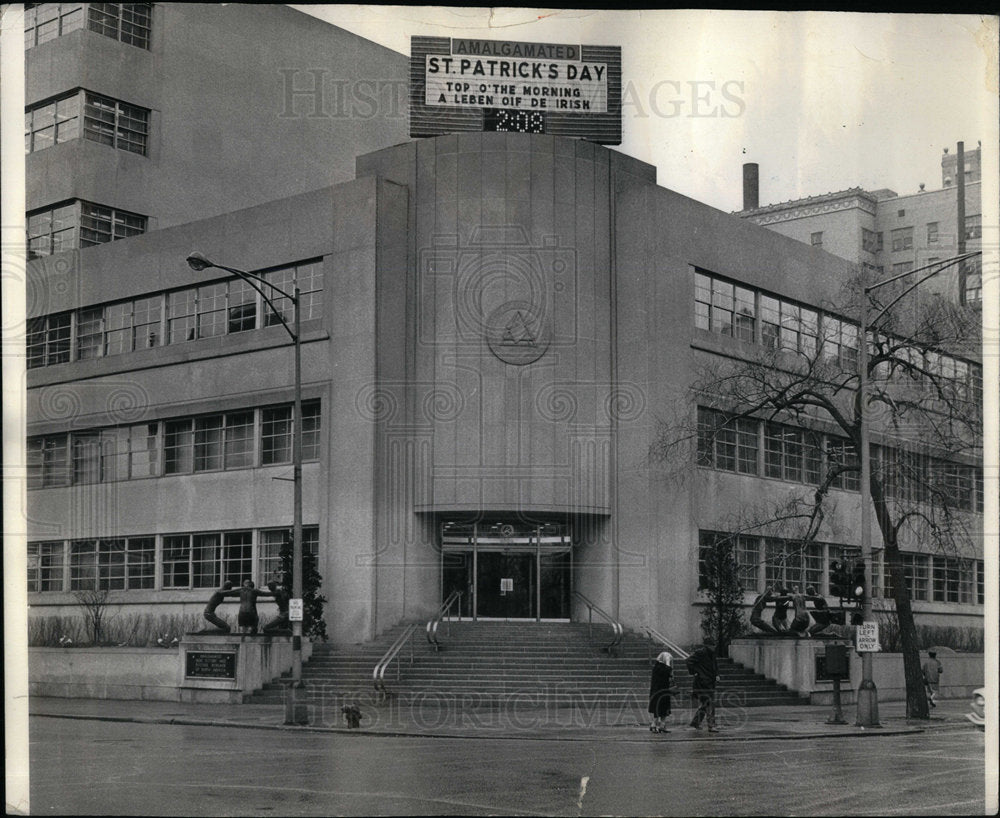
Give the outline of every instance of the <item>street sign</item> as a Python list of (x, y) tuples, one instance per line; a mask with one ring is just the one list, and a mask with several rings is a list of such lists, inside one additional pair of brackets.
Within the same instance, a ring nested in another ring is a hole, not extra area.
[(303, 599), (289, 599), (289, 621), (303, 621)]
[(856, 637), (856, 649), (858, 653), (867, 652), (878, 652), (881, 650), (879, 642), (878, 626), (878, 622), (866, 622), (857, 626)]

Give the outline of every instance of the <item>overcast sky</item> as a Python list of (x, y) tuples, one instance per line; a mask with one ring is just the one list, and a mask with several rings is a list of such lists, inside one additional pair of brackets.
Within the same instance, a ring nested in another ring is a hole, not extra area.
[(742, 207), (742, 163), (760, 164), (760, 201), (765, 204), (859, 186), (869, 189), (889, 187), (901, 194), (941, 187), (940, 162), (943, 148), (997, 146), (996, 22), (969, 15), (865, 14), (820, 12), (768, 12), (656, 10), (627, 11), (316, 5), (295, 7), (407, 55), (411, 34), (622, 46), (623, 54), (623, 144), (616, 149), (657, 166), (659, 184), (729, 212)]

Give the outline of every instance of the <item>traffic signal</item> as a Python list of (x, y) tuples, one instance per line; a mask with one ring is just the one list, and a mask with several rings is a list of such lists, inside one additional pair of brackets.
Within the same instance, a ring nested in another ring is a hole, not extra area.
[(849, 597), (850, 578), (845, 567), (840, 561), (835, 560), (830, 563), (830, 594), (840, 599), (844, 599)]
[(860, 603), (864, 601), (866, 592), (865, 575), (865, 566), (863, 561), (854, 562), (853, 570), (850, 582), (850, 597), (856, 600)]

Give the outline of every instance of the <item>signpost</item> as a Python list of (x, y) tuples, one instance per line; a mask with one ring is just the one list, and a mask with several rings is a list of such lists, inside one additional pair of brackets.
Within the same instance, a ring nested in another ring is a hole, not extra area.
[(869, 653), (880, 652), (881, 648), (879, 643), (878, 622), (865, 622), (857, 625), (856, 638), (856, 651), (859, 653)]

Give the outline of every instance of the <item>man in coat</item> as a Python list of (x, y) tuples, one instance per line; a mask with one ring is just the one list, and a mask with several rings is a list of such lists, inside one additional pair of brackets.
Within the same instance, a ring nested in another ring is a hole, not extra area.
[(707, 721), (709, 732), (717, 732), (715, 721), (715, 689), (718, 678), (718, 671), (714, 639), (710, 637), (687, 658), (688, 671), (692, 676), (692, 698), (698, 702), (698, 707), (690, 723), (690, 727), (700, 729), (703, 718)]

